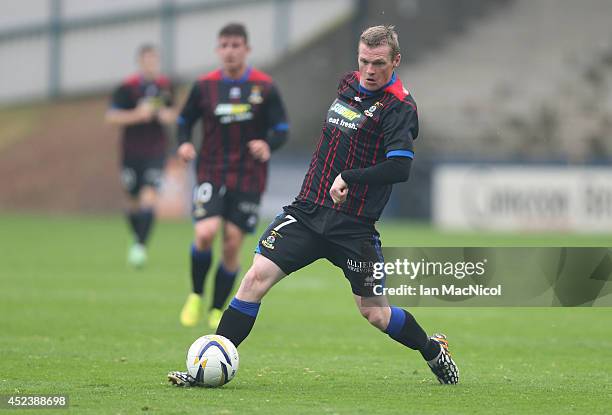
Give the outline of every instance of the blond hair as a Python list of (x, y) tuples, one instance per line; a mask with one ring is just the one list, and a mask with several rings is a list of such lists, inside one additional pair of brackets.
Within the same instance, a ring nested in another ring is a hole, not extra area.
[(360, 37), (360, 43), (362, 43), (369, 48), (373, 48), (385, 45), (390, 46), (390, 56), (392, 60), (400, 54), (400, 47), (397, 33), (393, 25), (380, 25), (367, 28), (362, 33)]

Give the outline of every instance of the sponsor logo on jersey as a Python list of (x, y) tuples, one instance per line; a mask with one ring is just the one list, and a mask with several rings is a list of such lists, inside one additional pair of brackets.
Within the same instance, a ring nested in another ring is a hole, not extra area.
[(223, 124), (228, 124), (234, 122), (238, 122), (247, 121), (253, 119), (253, 114), (251, 110), (252, 108), (251, 104), (237, 104), (219, 103), (215, 109), (214, 114), (219, 117), (219, 122)]
[(358, 118), (359, 118), (361, 114), (353, 110), (346, 107), (336, 100), (332, 105), (333, 106), (329, 109), (349, 121), (353, 121)]
[(360, 111), (349, 107), (338, 99), (336, 99), (329, 108), (327, 116), (327, 122), (337, 127), (345, 132), (350, 133), (358, 130), (366, 119)]
[(338, 117), (329, 117), (327, 121), (332, 124), (352, 130), (357, 130), (358, 128), (356, 124), (351, 122), (351, 123), (348, 122)]
[(347, 269), (353, 272), (362, 273), (372, 273), (374, 268), (374, 261), (361, 261), (349, 258), (347, 261)]

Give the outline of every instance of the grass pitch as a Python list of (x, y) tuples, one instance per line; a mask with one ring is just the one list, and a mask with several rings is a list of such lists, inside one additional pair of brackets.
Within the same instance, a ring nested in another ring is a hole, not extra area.
[[(180, 328), (178, 314), (189, 287), (188, 256), (191, 231), (190, 223), (161, 223), (154, 231), (147, 268), (133, 271), (124, 264), (128, 243), (126, 227), (121, 218), (60, 218), (0, 215), (0, 394), (68, 394), (70, 402), (69, 413), (103, 413), (320, 414), (535, 413), (609, 413), (612, 363), (612, 308), (525, 308), (418, 308), (411, 310), (428, 332), (443, 331), (449, 336), (451, 348), (461, 371), (461, 384), (455, 387), (439, 386), (418, 353), (407, 350), (367, 324), (354, 306), (349, 286), (339, 270), (322, 260), (280, 282), (265, 299), (254, 331), (240, 348), (240, 369), (234, 381), (219, 389), (178, 389), (166, 384), (165, 375), (168, 370), (183, 369), (186, 350), (194, 338), (212, 331), (203, 324), (193, 329)], [(505, 235), (440, 234), (424, 226), (388, 222), (379, 226), (385, 246), (419, 245), (426, 246), (474, 245), (612, 246), (611, 236)], [(248, 266), (256, 234), (245, 242), (243, 272)]]

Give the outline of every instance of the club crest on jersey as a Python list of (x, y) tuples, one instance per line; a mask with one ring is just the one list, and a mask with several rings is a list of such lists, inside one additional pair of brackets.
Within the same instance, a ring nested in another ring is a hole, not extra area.
[(193, 216), (196, 218), (200, 218), (205, 216), (207, 212), (207, 211), (203, 206), (199, 205), (197, 205), (194, 209)]
[(237, 86), (234, 86), (230, 88), (229, 93), (229, 98), (232, 99), (240, 99), (241, 97), (241, 88)]
[(373, 116), (375, 111), (379, 108), (383, 106), (382, 105), (378, 100), (374, 105), (371, 106), (368, 110), (364, 111), (364, 114), (369, 117), (371, 117)]
[(263, 101), (262, 92), (261, 87), (257, 85), (253, 85), (251, 91), (251, 92), (248, 98), (248, 102), (254, 105), (261, 104)]
[(275, 243), (278, 237), (282, 237), (279, 233), (273, 230), (272, 230), (267, 238), (261, 241), (261, 244), (265, 247), (271, 250), (275, 250)]

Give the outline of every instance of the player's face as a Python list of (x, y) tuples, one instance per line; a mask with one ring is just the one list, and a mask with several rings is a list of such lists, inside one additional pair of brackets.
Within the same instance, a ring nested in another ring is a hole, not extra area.
[(151, 50), (143, 53), (139, 58), (139, 63), (141, 71), (146, 77), (151, 78), (155, 78), (159, 74), (160, 70), (160, 62), (158, 51)]
[(246, 59), (250, 49), (245, 40), (242, 36), (223, 36), (218, 38), (217, 53), (225, 71), (231, 74), (240, 73), (246, 66)]
[(370, 48), (360, 42), (358, 52), (358, 61), (360, 76), (360, 84), (365, 88), (372, 91), (380, 89), (391, 79), (394, 69), (400, 65), (401, 55), (398, 54), (393, 60), (391, 57), (391, 48), (387, 45)]

